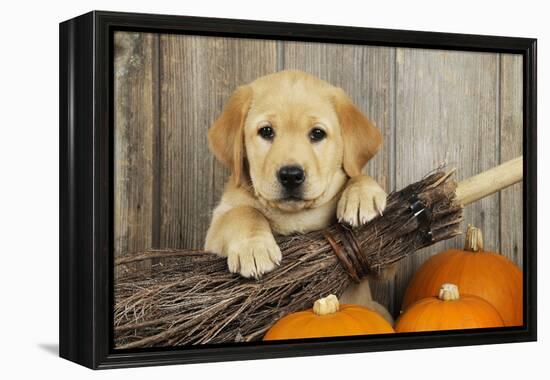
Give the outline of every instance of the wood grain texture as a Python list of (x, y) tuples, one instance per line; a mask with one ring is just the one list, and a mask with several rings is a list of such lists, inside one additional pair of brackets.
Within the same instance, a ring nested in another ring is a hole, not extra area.
[[(400, 188), (414, 181), (444, 161), (451, 167), (458, 167), (457, 179), (464, 179), (499, 164), (498, 135), (498, 67), (496, 54), (442, 51), (417, 49), (397, 49), (396, 58), (397, 69), (396, 126), (396, 186)], [(499, 248), (499, 198), (496, 194), (470, 205), (465, 211), (465, 224), (470, 223), (484, 230), (486, 249)], [(413, 273), (429, 256), (448, 247), (462, 247), (464, 238), (460, 236), (424, 250), (402, 261), (395, 280), (395, 304), (400, 305), (403, 293)]]
[[(523, 63), (521, 55), (502, 54), (500, 58), (500, 158), (502, 163), (523, 154), (523, 83), (522, 79), (523, 71)], [(523, 184), (519, 183), (500, 192), (500, 252), (519, 265), (523, 265)]]
[(115, 36), (114, 65), (114, 180), (115, 195), (114, 204), (114, 238), (115, 257), (121, 254), (138, 250), (152, 248), (153, 223), (153, 184), (154, 178), (153, 171), (155, 159), (153, 151), (155, 133), (158, 126), (156, 118), (157, 112), (155, 98), (157, 84), (155, 54), (156, 42), (159, 37), (155, 34), (116, 32)]
[(213, 156), (208, 150), (207, 139), (207, 130), (221, 112), (223, 106), (237, 86), (251, 81), (260, 76), (276, 71), (277, 59), (276, 55), (277, 47), (274, 41), (175, 35), (162, 35), (160, 40), (161, 74), (160, 101), (161, 105), (160, 162), (161, 191), (160, 202), (160, 247), (189, 248), (202, 248), (212, 211), (219, 199), (229, 173)]
[[(384, 140), (382, 148), (372, 161), (365, 167), (365, 171), (376, 180), (388, 191), (394, 190), (392, 169), (393, 161), (394, 132), (393, 114), (394, 104), (394, 48), (335, 44), (292, 42), (282, 42), (283, 69), (295, 69), (307, 72), (317, 76), (326, 81), (345, 90), (356, 105), (381, 130)], [(391, 310), (393, 306), (393, 283), (388, 281), (373, 281), (371, 288), (374, 299)]]

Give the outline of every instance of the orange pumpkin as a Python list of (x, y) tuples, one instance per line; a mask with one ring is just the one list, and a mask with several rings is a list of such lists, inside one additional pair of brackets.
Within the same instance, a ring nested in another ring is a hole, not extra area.
[(454, 283), (460, 288), (462, 293), (481, 297), (493, 305), (501, 315), (506, 326), (517, 326), (523, 324), (523, 282), (522, 271), (508, 259), (496, 253), (483, 252), (483, 244), (481, 231), (477, 228), (468, 225), (464, 250), (453, 249), (437, 254), (426, 261), (414, 275), (405, 293), (401, 310), (406, 310), (412, 303), (426, 297), (432, 297), (437, 295), (442, 283)]
[(460, 297), (459, 291), (457, 286), (453, 284), (443, 284), (437, 297), (433, 297), (425, 298), (413, 304), (405, 313), (401, 315), (396, 323), (395, 332), (412, 332), (479, 328), (498, 327), (503, 327), (504, 323), (499, 313), (491, 304), (479, 297), (470, 295), (464, 295)]
[(394, 333), (394, 331), (391, 325), (380, 315), (366, 308), (356, 305), (340, 305), (335, 295), (329, 295), (329, 296), (316, 301), (312, 309), (287, 315), (278, 321), (266, 334), (263, 339), (268, 340), (295, 339), (374, 334)]

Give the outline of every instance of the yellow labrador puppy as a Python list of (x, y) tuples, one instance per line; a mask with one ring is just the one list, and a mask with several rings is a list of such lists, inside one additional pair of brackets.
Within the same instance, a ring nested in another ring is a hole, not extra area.
[[(375, 155), (381, 144), (381, 133), (357, 108), (343, 91), (311, 75), (297, 71), (283, 71), (259, 78), (249, 84), (238, 88), (230, 98), (221, 115), (210, 129), (208, 136), (210, 149), (218, 159), (230, 169), (232, 173), (219, 204), (215, 209), (205, 242), (205, 249), (227, 258), (229, 270), (245, 277), (258, 277), (276, 267), (281, 261), (281, 253), (273, 234), (285, 235), (323, 229), (338, 220), (354, 227), (367, 223), (385, 209), (386, 194), (376, 181), (361, 172), (364, 165)], [(368, 280), (347, 289), (341, 302), (361, 304), (377, 310), (391, 320), (391, 316), (383, 307), (372, 300)]]

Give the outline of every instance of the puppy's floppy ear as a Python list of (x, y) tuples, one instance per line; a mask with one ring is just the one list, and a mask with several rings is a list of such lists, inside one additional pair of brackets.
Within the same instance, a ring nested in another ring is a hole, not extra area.
[(208, 134), (209, 148), (218, 160), (231, 170), (236, 183), (239, 184), (243, 174), (244, 158), (244, 134), (243, 132), (244, 124), (252, 99), (252, 89), (248, 86), (241, 86), (234, 92), (225, 106), (222, 113), (209, 130)]
[(361, 174), (362, 167), (376, 154), (380, 147), (382, 142), (381, 133), (352, 102), (345, 92), (338, 87), (334, 92), (332, 99), (340, 123), (344, 146), (343, 149), (343, 167), (348, 176), (353, 177)]

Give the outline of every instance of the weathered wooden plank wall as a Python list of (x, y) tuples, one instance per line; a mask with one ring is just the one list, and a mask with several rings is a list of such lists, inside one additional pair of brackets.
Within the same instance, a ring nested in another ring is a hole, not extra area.
[[(284, 69), (297, 69), (312, 73), (344, 89), (364, 113), (379, 126), (384, 136), (384, 148), (364, 169), (389, 191), (399, 188), (415, 180), (444, 161), (458, 168), (459, 180), (522, 154), (522, 61), (520, 56), (496, 54), (313, 43), (130, 33), (116, 33), (115, 85), (115, 254), (154, 247), (201, 248), (211, 212), (220, 196), (228, 173), (207, 150), (206, 132), (235, 88), (262, 75)], [(522, 250), (521, 185), (517, 185), (470, 206), (465, 213), (466, 222), (483, 227), (487, 249), (500, 250), (521, 265)], [(462, 245), (461, 237), (428, 249), (402, 262), (394, 280), (373, 283), (374, 297), (394, 313), (398, 312), (405, 285), (418, 266), (430, 255), (446, 247)]]
[[(500, 147), (500, 161), (504, 162), (522, 154), (523, 132), (523, 85), (522, 76), (523, 70), (522, 57), (517, 55), (502, 55), (500, 70)], [(518, 264), (522, 265), (523, 251), (522, 228), (523, 224), (522, 201), (522, 184), (520, 183), (500, 192), (500, 250)]]
[[(155, 153), (156, 132), (158, 128), (157, 115), (157, 76), (156, 47), (159, 36), (152, 34), (128, 33), (116, 33), (115, 38), (114, 86), (115, 108), (114, 153), (115, 161), (114, 176), (115, 188), (114, 211), (114, 244), (115, 254), (143, 249), (154, 246), (153, 235), (157, 222), (154, 218), (154, 167), (157, 160)], [(145, 262), (144, 267), (151, 263)]]

